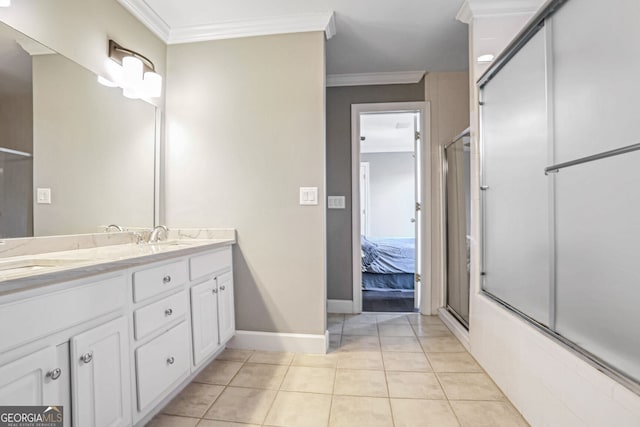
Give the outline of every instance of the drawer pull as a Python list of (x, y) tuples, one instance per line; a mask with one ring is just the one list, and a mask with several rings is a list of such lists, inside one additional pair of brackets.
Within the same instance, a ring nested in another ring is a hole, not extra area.
[(60, 368), (57, 368), (50, 371), (45, 375), (53, 380), (57, 380), (60, 377), (62, 372)]
[(223, 285), (219, 287), (221, 288), (220, 289), (223, 291), (227, 288)]
[(219, 293), (218, 292), (218, 290), (214, 288), (213, 290), (212, 288), (212, 293), (215, 294)]
[(171, 276), (169, 275), (165, 275), (167, 276), (164, 276), (162, 280), (164, 284), (170, 283), (171, 281)]
[(167, 359), (167, 364), (169, 365), (173, 365), (175, 361), (175, 360), (173, 356), (172, 356)]
[(80, 359), (83, 363), (87, 364), (91, 362), (93, 357), (93, 353), (89, 352), (81, 356)]
[(173, 310), (170, 308), (168, 309), (166, 309), (165, 312), (165, 316), (171, 316), (173, 314)]

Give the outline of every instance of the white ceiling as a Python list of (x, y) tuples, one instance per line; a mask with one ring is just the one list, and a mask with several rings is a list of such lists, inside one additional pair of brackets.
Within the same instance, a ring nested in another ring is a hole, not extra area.
[(360, 145), (360, 153), (406, 152), (414, 152), (414, 120), (418, 114), (414, 113), (373, 113), (371, 114), (362, 114), (360, 117), (361, 137), (365, 138)]
[(454, 19), (464, 0), (180, 0), (118, 0), (143, 22), (170, 43), (253, 35), (320, 30), (318, 22), (327, 27), (326, 17), (334, 11), (334, 20), (328, 24), (327, 35), (331, 37), (334, 22), (336, 34), (327, 43), (327, 74), (381, 73), (416, 71), (442, 71), (468, 69), (468, 53), (467, 25)]

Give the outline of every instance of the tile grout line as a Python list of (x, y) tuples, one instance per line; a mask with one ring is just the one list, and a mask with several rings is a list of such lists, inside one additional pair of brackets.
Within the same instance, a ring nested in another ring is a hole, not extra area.
[[(220, 393), (209, 406), (200, 419), (199, 423), (200, 425), (201, 421), (207, 419), (204, 418), (223, 393), (225, 392), (230, 385), (232, 380), (236, 377), (242, 368), (244, 367), (248, 360), (254, 352), (252, 350), (252, 354), (248, 356), (245, 360), (241, 362), (241, 365), (234, 375), (230, 378), (227, 384), (223, 386), (223, 390)], [(217, 359), (213, 359), (207, 367), (215, 361)], [(233, 362), (233, 360), (220, 360), (222, 361)]]

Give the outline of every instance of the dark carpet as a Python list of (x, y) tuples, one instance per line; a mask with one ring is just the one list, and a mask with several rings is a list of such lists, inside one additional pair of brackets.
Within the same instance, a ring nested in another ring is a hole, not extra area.
[(362, 300), (363, 311), (368, 312), (414, 312), (414, 292), (386, 291), (380, 291), (362, 290)]

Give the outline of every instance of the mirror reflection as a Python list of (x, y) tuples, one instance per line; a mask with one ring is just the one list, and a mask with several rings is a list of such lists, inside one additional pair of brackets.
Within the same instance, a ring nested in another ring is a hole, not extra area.
[(104, 231), (104, 226), (114, 223), (125, 226), (151, 228), (154, 220), (154, 167), (156, 131), (156, 111), (154, 106), (143, 101), (124, 98), (119, 90), (98, 85), (95, 74), (0, 22), (0, 238), (91, 233)]

